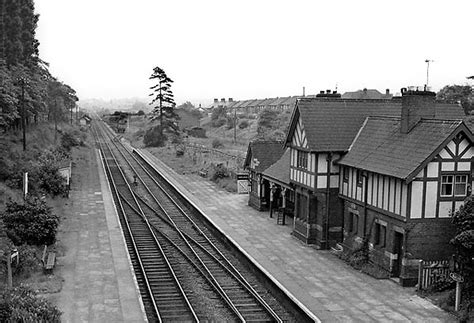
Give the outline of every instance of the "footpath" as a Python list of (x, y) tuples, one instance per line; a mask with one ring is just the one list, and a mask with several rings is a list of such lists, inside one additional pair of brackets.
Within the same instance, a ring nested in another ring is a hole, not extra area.
[(59, 308), (63, 313), (62, 322), (142, 322), (146, 321), (136, 281), (118, 220), (110, 191), (97, 150), (89, 148), (81, 148), (77, 153), (72, 171), (72, 184), (68, 202), (65, 208), (65, 214), (62, 218), (58, 234), (58, 240), (65, 256), (58, 257), (54, 273), (64, 278), (64, 283), (62, 289), (59, 293), (51, 295)]
[(268, 212), (260, 212), (248, 206), (248, 195), (225, 192), (219, 189), (211, 182), (196, 176), (182, 175), (178, 174), (146, 150), (140, 150), (155, 166), (179, 191), (190, 199), (206, 216), (279, 285), (301, 303), (301, 305), (323, 322), (457, 322), (454, 317), (433, 304), (428, 300), (416, 295), (414, 288), (404, 288), (390, 280), (378, 280), (355, 270), (328, 251), (318, 250), (303, 243), (291, 236), (291, 224), (277, 226), (275, 218), (269, 218)]

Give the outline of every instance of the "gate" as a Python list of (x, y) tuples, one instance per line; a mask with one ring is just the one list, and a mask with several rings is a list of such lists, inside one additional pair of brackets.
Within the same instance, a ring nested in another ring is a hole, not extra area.
[(249, 191), (249, 177), (248, 173), (237, 173), (236, 178), (237, 176), (237, 188), (238, 194), (247, 194)]
[(420, 260), (419, 266), (418, 285), (419, 290), (428, 288), (435, 283), (441, 280), (447, 280), (451, 278), (449, 278), (450, 272), (450, 266), (448, 260), (433, 261), (428, 261)]

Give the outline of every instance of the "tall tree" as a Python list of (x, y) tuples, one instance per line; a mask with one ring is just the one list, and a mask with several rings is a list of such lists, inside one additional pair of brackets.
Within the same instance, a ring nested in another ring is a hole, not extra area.
[(39, 15), (34, 13), (34, 4), (33, 0), (20, 0), (20, 8), (19, 15), (21, 19), (22, 23), (22, 31), (20, 36), (23, 50), (22, 53), (23, 57), (22, 58), (23, 63), (28, 66), (35, 66), (38, 62), (39, 49), (38, 51), (39, 43), (35, 36), (35, 32), (37, 25)]
[(171, 90), (171, 83), (174, 83), (166, 74), (164, 70), (159, 67), (155, 67), (149, 79), (158, 82), (149, 88), (153, 90), (150, 96), (154, 97), (150, 104), (154, 105), (152, 115), (152, 120), (159, 119), (160, 127), (160, 134), (163, 134), (163, 129), (176, 133), (177, 129), (176, 120), (180, 117), (174, 112), (175, 105), (173, 93)]
[(472, 87), (469, 85), (447, 85), (440, 90), (437, 94), (437, 100), (460, 102), (466, 114), (468, 114), (474, 107), (474, 95)]

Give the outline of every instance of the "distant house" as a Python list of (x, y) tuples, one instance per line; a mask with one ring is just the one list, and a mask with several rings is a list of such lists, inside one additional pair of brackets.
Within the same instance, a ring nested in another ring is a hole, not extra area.
[(250, 187), (248, 204), (253, 207), (259, 210), (268, 210), (270, 205), (270, 184), (268, 180), (264, 180), (263, 173), (266, 169), (280, 159), (284, 152), (283, 142), (279, 141), (269, 141), (257, 140), (249, 143), (246, 158), (244, 164), (244, 169), (248, 170), (249, 174), (249, 183)]
[(79, 125), (84, 126), (89, 126), (91, 122), (92, 119), (86, 114), (85, 114), (79, 118)]
[(360, 90), (352, 92), (345, 92), (342, 96), (343, 99), (378, 99), (376, 100), (383, 99), (392, 99), (393, 95), (391, 94), (389, 89), (386, 89), (385, 94), (383, 94), (377, 90), (375, 89), (369, 89), (365, 88), (362, 90)]

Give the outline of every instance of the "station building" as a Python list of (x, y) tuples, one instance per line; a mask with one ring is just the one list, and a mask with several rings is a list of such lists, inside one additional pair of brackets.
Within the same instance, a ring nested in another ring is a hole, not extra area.
[(262, 173), (261, 179), (268, 182), (268, 193), (272, 194), (271, 185), (278, 185), (286, 190), (275, 191), (276, 197), (270, 200), (278, 200), (282, 194), (293, 197), (293, 235), (304, 242), (315, 245), (319, 248), (342, 247), (346, 251), (353, 250), (365, 242), (369, 244), (371, 260), (386, 269), (403, 284), (412, 284), (415, 278), (419, 259), (432, 260), (446, 259), (452, 252), (448, 243), (454, 232), (449, 217), (470, 193), (472, 184), (471, 165), (474, 156), (473, 135), (462, 119), (466, 116), (459, 105), (436, 102), (434, 92), (402, 89), (402, 96), (387, 100), (359, 100), (330, 97), (304, 98), (298, 100), (294, 109), (285, 143), (288, 150), (288, 183), (278, 179), (275, 173), (267, 174), (272, 165)]
[(244, 165), (244, 169), (248, 170), (249, 174), (249, 199), (248, 204), (258, 210), (262, 211), (270, 209), (271, 187), (270, 183), (263, 178), (263, 172), (269, 167), (281, 158), (284, 152), (284, 146), (282, 141), (274, 141), (258, 140), (249, 143), (249, 144)]

